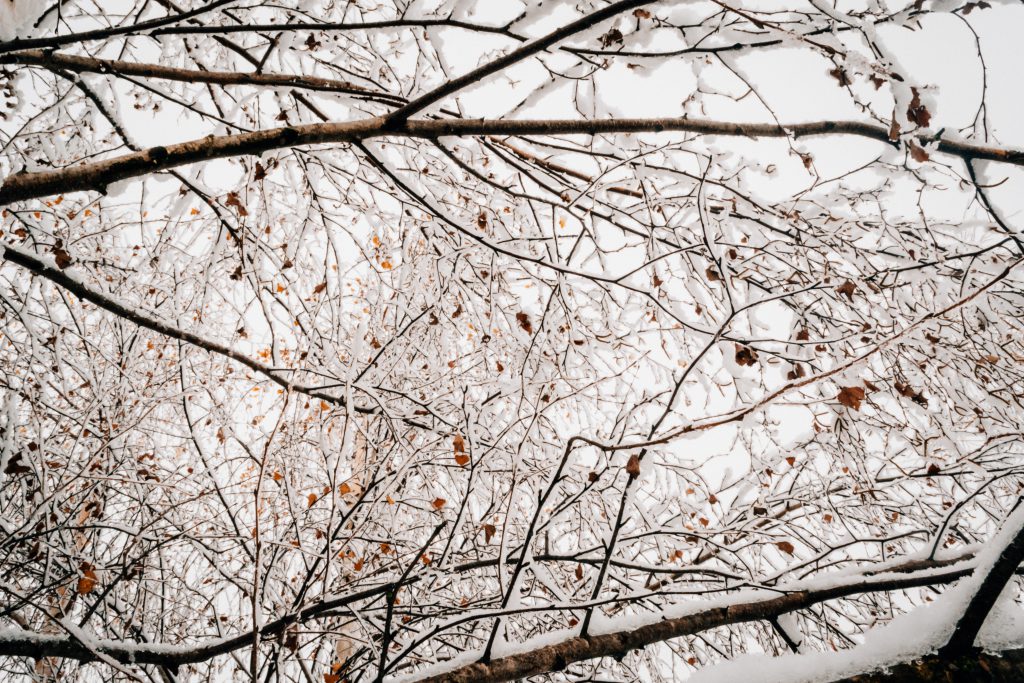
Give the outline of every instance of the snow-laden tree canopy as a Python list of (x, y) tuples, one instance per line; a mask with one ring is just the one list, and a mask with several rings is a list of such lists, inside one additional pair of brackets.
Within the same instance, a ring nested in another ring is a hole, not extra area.
[(886, 666), (911, 679), (964, 660), (1015, 679), (1024, 669), (1024, 619), (1014, 576), (1024, 554), (1024, 517), (1014, 513), (1024, 487), (1024, 130), (1019, 75), (1024, 9), (1018, 2), (925, 0), (684, 1), (594, 0), (0, 0), (0, 677), (5, 680), (278, 681), (620, 681), (833, 680)]

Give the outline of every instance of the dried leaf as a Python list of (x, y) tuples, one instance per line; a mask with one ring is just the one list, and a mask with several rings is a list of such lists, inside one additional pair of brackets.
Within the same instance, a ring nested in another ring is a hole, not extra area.
[(492, 524), (484, 524), (483, 527), (485, 538), (485, 543), (489, 543), (496, 532), (496, 527)]
[(907, 110), (907, 116), (910, 121), (921, 127), (925, 128), (929, 127), (931, 115), (927, 108), (922, 104), (919, 92), (917, 88), (911, 87), (912, 98)]
[(516, 313), (516, 319), (519, 326), (529, 334), (532, 334), (533, 332), (532, 322), (527, 314), (523, 312)]
[(599, 38), (601, 46), (606, 49), (615, 44), (623, 44), (624, 40), (624, 37), (621, 31), (617, 28), (613, 28)]
[(435, 510), (439, 510), (443, 508), (446, 504), (446, 500), (442, 498), (437, 498), (433, 500), (432, 505)]
[(749, 347), (737, 344), (735, 346), (735, 360), (738, 365), (743, 366), (752, 366), (757, 364), (758, 360), (758, 355), (756, 351)]
[(68, 267), (72, 264), (72, 258), (69, 252), (58, 246), (53, 248), (53, 252), (56, 265), (61, 269), (64, 269)]
[(243, 217), (248, 216), (248, 212), (240, 200), (238, 193), (234, 192), (229, 192), (225, 204), (226, 206), (235, 208), (239, 216)]
[(836, 292), (847, 297), (852, 303), (854, 294), (856, 291), (856, 285), (852, 281), (848, 280), (836, 288)]
[(795, 551), (795, 548), (793, 544), (787, 541), (778, 541), (775, 545), (782, 551), (790, 555), (793, 555)]
[(898, 121), (895, 117), (895, 112), (890, 126), (888, 136), (891, 141), (897, 141), (900, 139), (901, 131), (901, 127)]
[(97, 576), (92, 565), (88, 563), (81, 563), (80, 570), (82, 574), (77, 583), (76, 590), (78, 594), (87, 594), (92, 592), (95, 588), (98, 582)]
[(625, 468), (631, 479), (639, 476), (641, 471), (639, 457), (635, 454), (631, 454)]
[(919, 163), (929, 160), (930, 156), (928, 154), (922, 147), (918, 146), (915, 142), (911, 141), (909, 144), (909, 151), (912, 158)]
[(829, 75), (836, 79), (841, 87), (845, 87), (851, 85), (852, 82), (849, 77), (845, 69), (841, 66), (837, 66), (829, 71)]
[(838, 392), (837, 399), (840, 404), (856, 411), (859, 411), (861, 404), (865, 397), (865, 392), (863, 388), (857, 387), (844, 387)]

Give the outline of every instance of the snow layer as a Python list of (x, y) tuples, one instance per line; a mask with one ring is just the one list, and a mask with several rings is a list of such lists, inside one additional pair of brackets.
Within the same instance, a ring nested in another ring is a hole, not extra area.
[(46, 8), (46, 3), (36, 0), (6, 0), (0, 3), (0, 40), (6, 41), (18, 37), (25, 37), (34, 22)]

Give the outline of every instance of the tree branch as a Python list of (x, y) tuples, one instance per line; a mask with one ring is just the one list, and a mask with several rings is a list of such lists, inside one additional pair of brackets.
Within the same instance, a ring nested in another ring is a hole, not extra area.
[[(74, 191), (104, 191), (113, 183), (196, 162), (243, 155), (257, 155), (276, 149), (323, 143), (349, 143), (381, 137), (434, 139), (483, 135), (518, 136), (567, 134), (592, 135), (616, 133), (675, 132), (753, 138), (805, 137), (831, 135), (851, 135), (890, 144), (888, 129), (870, 123), (854, 121), (821, 121), (786, 125), (725, 122), (686, 118), (608, 119), (489, 120), (484, 119), (416, 120), (389, 127), (385, 117), (374, 117), (356, 121), (299, 125), (223, 136), (212, 136), (167, 146), (159, 146), (97, 162), (81, 164), (54, 171), (11, 174), (0, 188), (0, 205)], [(1024, 166), (1024, 150), (939, 139), (936, 150), (968, 160), (990, 160)]]
[(943, 657), (956, 657), (965, 655), (973, 649), (974, 642), (988, 615), (1005, 587), (1024, 560), (1024, 525), (1021, 525), (1010, 542), (1005, 547), (982, 581), (957, 624), (953, 634), (948, 642), (938, 653)]
[[(422, 679), (421, 683), (496, 683), (559, 670), (571, 663), (606, 656), (620, 657), (633, 650), (666, 640), (734, 624), (769, 619), (825, 601), (871, 592), (890, 591), (950, 583), (971, 574), (973, 566), (965, 562), (913, 560), (901, 565), (887, 567), (884, 574), (869, 570), (826, 588), (801, 590), (765, 597), (763, 592), (752, 599), (749, 594), (736, 595), (737, 603), (699, 610), (685, 616), (665, 620), (630, 630), (579, 638), (568, 638), (562, 642), (481, 664), (473, 664)], [(97, 651), (119, 662), (176, 666), (204, 661), (249, 646), (252, 641), (252, 632), (192, 645), (140, 644), (95, 640), (90, 649), (71, 639), (14, 629), (0, 630), (0, 656), (57, 657), (93, 662)], [(287, 618), (279, 618), (266, 624), (261, 630), (261, 639), (281, 633), (290, 625), (310, 620), (363, 600), (378, 598), (401, 585), (395, 582), (316, 603)], [(415, 583), (418, 577), (409, 577), (405, 583)]]

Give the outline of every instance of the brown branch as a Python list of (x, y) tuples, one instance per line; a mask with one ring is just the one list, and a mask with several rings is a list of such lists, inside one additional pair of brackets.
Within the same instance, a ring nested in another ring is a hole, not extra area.
[(1006, 585), (1010, 581), (1017, 569), (1024, 560), (1024, 526), (1022, 526), (1003, 550), (982, 581), (957, 624), (950, 639), (939, 652), (940, 656), (947, 657), (963, 656), (972, 650), (974, 642), (986, 619)]
[(410, 117), (449, 96), (535, 54), (539, 53), (571, 36), (591, 28), (603, 21), (629, 10), (647, 4), (651, 4), (652, 0), (621, 0), (557, 29), (540, 38), (447, 82), (410, 102), (387, 116), (386, 123), (387, 128), (394, 128), (406, 122)]
[[(91, 288), (37, 257), (8, 245), (0, 245), (0, 258), (20, 266), (52, 282), (82, 299), (135, 324), (170, 338), (179, 340), (211, 353), (231, 359), (260, 374), (287, 390), (291, 390), (344, 407), (346, 400), (318, 389), (293, 382), (275, 370), (225, 345), (178, 328), (118, 302), (106, 295)], [(373, 413), (374, 409), (357, 407), (356, 412)]]
[(347, 81), (288, 74), (269, 74), (250, 72), (209, 71), (198, 69), (185, 69), (117, 60), (109, 60), (38, 50), (27, 50), (0, 57), (0, 64), (18, 64), (44, 67), (51, 70), (59, 70), (80, 73), (96, 73), (131, 76), (181, 82), (270, 87), (286, 87), (317, 91), (346, 93), (381, 100), (398, 105), (406, 101), (399, 96), (372, 90)]
[[(423, 679), (420, 683), (496, 683), (559, 670), (571, 663), (604, 656), (622, 656), (631, 651), (662, 641), (734, 624), (768, 619), (825, 601), (871, 592), (888, 591), (948, 584), (970, 574), (973, 567), (960, 563), (950, 566), (948, 561), (915, 561), (892, 567), (874, 577), (872, 570), (826, 589), (796, 591), (698, 611), (683, 617), (668, 619), (632, 630), (565, 640), (559, 643), (482, 664), (473, 664)], [(247, 646), (252, 642), (252, 632), (192, 645), (128, 644), (115, 641), (95, 641), (92, 650), (69, 638), (6, 630), (0, 638), (0, 656), (59, 657), (84, 661), (95, 661), (97, 651), (118, 662), (174, 666), (205, 661)], [(390, 583), (308, 606), (295, 614), (268, 622), (261, 630), (262, 640), (281, 633), (291, 625), (326, 615), (342, 607), (364, 600), (378, 598), (398, 586)], [(419, 577), (410, 577), (406, 583), (415, 583)], [(911, 566), (913, 573), (904, 573)]]
[(116, 36), (134, 34), (153, 30), (208, 13), (235, 0), (212, 0), (208, 4), (179, 14), (162, 17), (133, 24), (50, 37), (16, 39), (0, 43), (0, 55), (20, 50), (36, 48), (53, 48), (83, 42), (100, 40)]
[(928, 656), (916, 661), (899, 664), (885, 670), (855, 675), (832, 683), (933, 683), (937, 682), (950, 683), (1020, 683), (1024, 678), (1024, 648), (991, 654), (982, 652), (955, 658), (936, 656)]
[[(673, 132), (753, 138), (776, 138), (833, 135), (852, 135), (890, 144), (888, 129), (865, 122), (851, 121), (823, 121), (786, 125), (725, 122), (686, 118), (635, 118), (588, 120), (565, 119), (543, 120), (494, 120), (482, 119), (414, 120), (389, 128), (385, 117), (375, 117), (351, 122), (309, 124), (221, 136), (212, 136), (167, 146), (160, 146), (96, 162), (81, 164), (54, 171), (11, 174), (0, 188), (0, 204), (76, 191), (104, 191), (113, 183), (196, 162), (243, 155), (258, 155), (271, 150), (321, 143), (348, 143), (382, 137), (435, 139), (484, 135), (517, 136), (569, 134), (590, 135), (618, 133)], [(939, 139), (936, 150), (968, 160), (991, 160), (1024, 166), (1024, 150)]]

